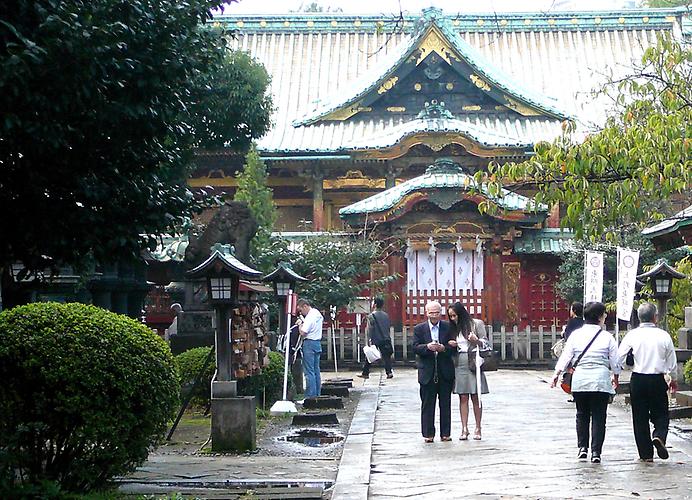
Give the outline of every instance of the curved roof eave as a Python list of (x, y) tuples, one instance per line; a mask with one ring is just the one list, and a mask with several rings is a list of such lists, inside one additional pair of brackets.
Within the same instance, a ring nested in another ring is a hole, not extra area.
[[(427, 173), (421, 176), (411, 179), (385, 191), (381, 192), (340, 209), (339, 213), (340, 217), (351, 215), (382, 212), (392, 208), (405, 197), (413, 192), (425, 189), (460, 189), (467, 190), (475, 189), (485, 197), (505, 210), (514, 211), (534, 210), (533, 201), (529, 198), (503, 189), (503, 198), (495, 198), (489, 195), (482, 185), (480, 189), (473, 176), (463, 173)], [(547, 207), (538, 204), (537, 210), (542, 212), (547, 211)]]

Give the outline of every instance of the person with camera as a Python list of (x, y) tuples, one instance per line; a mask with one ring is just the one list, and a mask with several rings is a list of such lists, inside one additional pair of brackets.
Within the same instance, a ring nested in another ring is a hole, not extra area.
[(320, 357), (322, 350), (321, 346), (323, 319), (322, 314), (305, 299), (299, 299), (297, 303), (298, 308), (302, 316), (297, 322), (300, 334), (304, 338), (302, 346), (302, 364), (305, 377), (305, 398), (313, 398), (321, 395)]
[[(389, 334), (391, 324), (390, 319), (387, 313), (383, 311), (384, 301), (382, 297), (376, 297), (373, 301), (373, 305), (375, 309), (368, 317), (367, 322), (367, 334), (370, 340), (371, 344), (376, 346), (380, 352), (387, 378), (389, 379), (393, 378), (392, 363), (393, 348)], [(365, 379), (369, 378), (371, 364), (365, 356), (362, 373), (358, 376)]]
[[(677, 389), (677, 360), (674, 345), (668, 332), (656, 326), (657, 316), (657, 307), (651, 303), (643, 303), (637, 309), (640, 325), (626, 334), (618, 350), (619, 365), (623, 363), (631, 351), (634, 361), (630, 383), (630, 393), (634, 436), (640, 459), (646, 462), (653, 462), (653, 452), (654, 446), (660, 459), (667, 459), (669, 455), (666, 445), (669, 423), (669, 413), (668, 388), (674, 394)], [(669, 387), (664, 374), (670, 374), (671, 380)], [(649, 421), (653, 424), (653, 433), (650, 432)]]
[(421, 409), (421, 430), (425, 443), (433, 443), (435, 434), (435, 406), (439, 399), (440, 421), (440, 441), (451, 441), (451, 396), (454, 380), (453, 349), (446, 346), (452, 338), (449, 322), (441, 320), (441, 304), (437, 301), (428, 301), (425, 307), (427, 320), (415, 326), (413, 333), (413, 350), (416, 355), (416, 364), (418, 372), (418, 381), (420, 385)]
[(584, 325), (571, 334), (556, 365), (551, 387), (555, 387), (558, 383), (561, 374), (571, 362), (574, 367), (571, 382), (571, 390), (576, 406), (576, 425), (578, 448), (578, 459), (587, 459), (589, 446), (589, 437), (591, 437), (591, 463), (600, 463), (606, 427), (607, 406), (618, 385), (619, 374), (621, 370), (617, 355), (617, 345), (612, 335), (605, 330), (606, 308), (601, 302), (588, 302), (584, 308)]

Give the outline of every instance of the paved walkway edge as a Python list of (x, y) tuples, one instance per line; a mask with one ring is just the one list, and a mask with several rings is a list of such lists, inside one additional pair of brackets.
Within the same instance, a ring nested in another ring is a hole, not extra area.
[(346, 438), (332, 495), (332, 500), (367, 500), (370, 481), (370, 470), (372, 447), (380, 388), (380, 377), (368, 379), (363, 386), (363, 390)]

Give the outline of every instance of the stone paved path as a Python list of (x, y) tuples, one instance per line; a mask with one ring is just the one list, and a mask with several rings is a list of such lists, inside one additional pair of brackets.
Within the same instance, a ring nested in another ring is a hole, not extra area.
[(606, 438), (603, 451), (603, 464), (576, 461), (575, 407), (560, 389), (550, 389), (546, 382), (550, 372), (504, 370), (487, 375), (491, 393), (484, 397), (483, 441), (459, 441), (458, 398), (453, 395), (453, 442), (424, 443), (420, 433), (418, 384), (415, 370), (397, 370), (395, 379), (382, 381), (372, 377), (365, 386), (380, 384), (371, 457), (371, 471), (367, 496), (372, 499), (391, 498), (457, 498), (462, 497), (509, 498), (692, 498), (692, 442), (671, 433), (668, 440), (670, 457), (667, 461), (657, 460), (652, 464), (638, 462), (631, 427), (631, 415), (621, 401), (609, 406)]

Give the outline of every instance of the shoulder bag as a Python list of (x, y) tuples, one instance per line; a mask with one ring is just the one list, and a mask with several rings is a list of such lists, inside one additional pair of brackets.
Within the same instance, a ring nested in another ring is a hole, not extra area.
[(578, 364), (586, 352), (601, 332), (602, 330), (600, 327), (599, 329), (591, 340), (580, 354), (574, 364), (563, 373), (562, 380), (560, 385), (563, 391), (568, 394), (571, 394), (572, 390), (571, 389), (572, 376)]
[[(478, 349), (479, 356), (483, 359), (480, 367), (481, 371), (497, 371), (498, 369), (500, 356), (498, 352), (493, 350), (491, 345), (479, 336), (479, 342), (476, 348), (469, 350), (468, 354), (469, 366), (469, 371), (476, 373), (476, 349)], [(478, 332), (476, 324), (474, 321), (474, 331)]]

